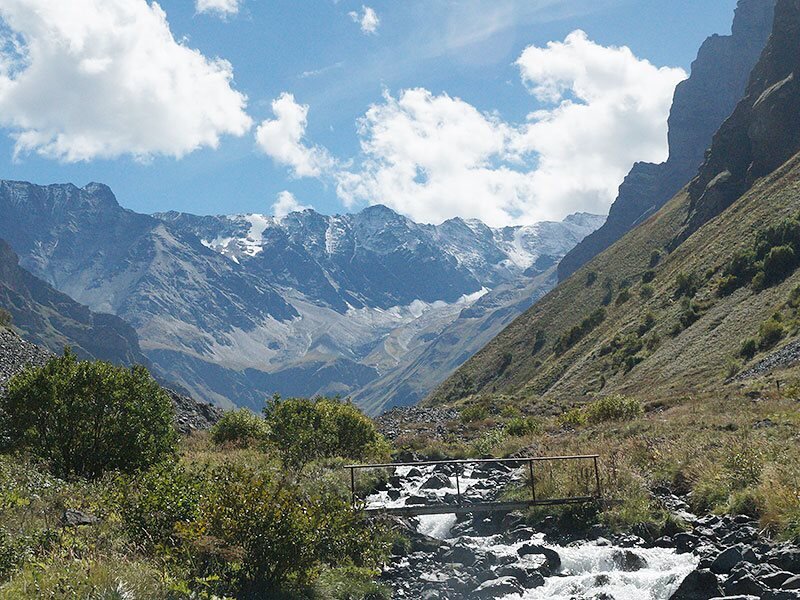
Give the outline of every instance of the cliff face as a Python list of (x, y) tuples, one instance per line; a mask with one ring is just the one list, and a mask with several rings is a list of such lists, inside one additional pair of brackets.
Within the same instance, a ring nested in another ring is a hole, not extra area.
[(563, 281), (589, 260), (610, 246), (631, 229), (659, 209), (695, 175), (714, 134), (734, 109), (745, 92), (749, 76), (767, 41), (771, 30), (775, 0), (739, 0), (730, 36), (714, 35), (706, 40), (700, 49), (688, 79), (677, 86), (669, 119), (669, 159), (660, 165), (637, 163), (621, 186), (618, 197), (611, 208), (605, 225), (586, 238), (564, 257), (558, 268), (559, 281)]
[(722, 212), (751, 187), (756, 180), (772, 172), (800, 150), (800, 65), (800, 0), (779, 0), (775, 10), (775, 29), (762, 57), (752, 73), (746, 95), (714, 137), (712, 146), (698, 175), (690, 185), (690, 211), (685, 227), (674, 240), (672, 246), (676, 246), (709, 220)]

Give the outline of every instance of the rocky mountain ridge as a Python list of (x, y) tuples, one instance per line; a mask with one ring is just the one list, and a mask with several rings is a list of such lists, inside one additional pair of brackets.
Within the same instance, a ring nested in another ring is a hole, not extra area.
[(620, 187), (618, 197), (612, 205), (607, 222), (568, 253), (558, 266), (559, 281), (563, 281), (583, 265), (618, 240), (628, 231), (645, 220), (661, 207), (695, 176), (715, 133), (729, 116), (745, 93), (750, 74), (764, 48), (771, 31), (775, 0), (739, 0), (730, 36), (710, 36), (700, 48), (689, 78), (677, 86), (669, 118), (669, 159), (663, 164), (637, 163)]
[[(438, 336), (470, 306), (493, 289), (526, 281), (552, 266), (576, 243), (602, 223), (603, 217), (576, 214), (562, 222), (493, 230), (478, 222), (455, 219), (438, 226), (417, 224), (380, 205), (353, 215), (325, 216), (308, 210), (277, 219), (260, 215), (205, 217), (175, 213), (147, 216), (121, 208), (107, 186), (44, 186), (0, 181), (0, 209), (11, 218), (0, 223), (0, 235), (8, 238), (26, 268), (93, 309), (110, 311), (129, 321), (138, 331), (145, 354), (162, 377), (176, 382), (197, 397), (228, 406), (233, 402), (257, 408), (276, 391), (285, 395), (350, 394), (391, 371)], [(378, 390), (365, 401), (378, 410), (386, 403), (407, 401), (408, 396), (387, 397)], [(448, 373), (442, 372), (425, 385), (437, 384)], [(506, 313), (521, 309), (505, 306)]]

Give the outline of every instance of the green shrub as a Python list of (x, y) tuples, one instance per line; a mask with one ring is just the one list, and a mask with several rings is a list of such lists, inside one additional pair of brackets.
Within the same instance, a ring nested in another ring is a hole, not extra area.
[(594, 402), (585, 407), (587, 421), (594, 424), (612, 421), (623, 421), (632, 420), (642, 415), (644, 411), (642, 405), (637, 399), (631, 398), (618, 394), (614, 394), (605, 397)]
[(754, 357), (758, 350), (758, 342), (753, 338), (748, 338), (743, 341), (738, 354), (747, 360), (750, 360)]
[(521, 437), (541, 432), (542, 430), (542, 423), (537, 419), (533, 417), (516, 417), (509, 420), (505, 426), (505, 430), (508, 435), (515, 437)]
[(685, 274), (687, 273), (679, 273), (676, 278), (674, 295), (676, 299), (683, 297), (691, 298), (695, 296), (700, 287), (700, 283), (695, 273)]
[(507, 435), (503, 429), (496, 428), (486, 432), (477, 440), (473, 444), (474, 453), (478, 456), (482, 457), (487, 456), (491, 456), (494, 448), (506, 441)]
[(655, 316), (651, 313), (647, 313), (637, 329), (637, 335), (641, 337), (645, 335), (649, 331), (656, 325), (656, 320)]
[(606, 311), (601, 308), (596, 310), (583, 320), (580, 325), (576, 325), (560, 337), (555, 346), (555, 351), (557, 355), (563, 354), (565, 352), (598, 326), (606, 319)]
[(615, 306), (620, 306), (630, 300), (631, 296), (629, 289), (625, 288), (618, 295), (615, 301)]
[(645, 300), (649, 299), (653, 297), (655, 293), (653, 286), (648, 284), (649, 285), (643, 285), (640, 289), (639, 294), (641, 298)]
[(196, 518), (202, 490), (202, 483), (200, 478), (187, 472), (184, 468), (172, 463), (167, 463), (155, 467), (125, 482), (120, 510), (124, 528), (129, 538), (148, 549), (159, 547), (165, 548), (177, 546), (180, 540), (175, 530), (179, 524), (186, 524)]
[(33, 457), (45, 461), (56, 476), (64, 478), (78, 477), (97, 478), (107, 471), (135, 472), (157, 463), (174, 454), (177, 436), (173, 426), (174, 411), (170, 398), (152, 378), (144, 367), (122, 368), (103, 362), (79, 361), (68, 348), (63, 356), (51, 359), (45, 366), (26, 370), (9, 381), (7, 393), (0, 400), (0, 441), (7, 450), (29, 452)]
[(460, 412), (460, 418), (463, 423), (467, 424), (487, 419), (489, 415), (488, 408), (482, 404), (474, 404), (464, 408)]
[(593, 271), (591, 271), (587, 273), (586, 282), (586, 287), (591, 287), (596, 281), (598, 276), (597, 272)]
[(787, 276), (793, 272), (797, 265), (797, 260), (794, 249), (790, 246), (778, 246), (771, 249), (764, 259), (763, 268), (764, 276), (766, 285), (774, 285), (784, 280)]
[(265, 440), (268, 433), (267, 423), (263, 418), (243, 408), (237, 410), (229, 411), (224, 414), (218, 423), (213, 426), (210, 433), (213, 442), (219, 445), (228, 444), (240, 447), (248, 447), (252, 444)]
[(649, 261), (649, 267), (652, 269), (656, 267), (659, 263), (661, 259), (662, 253), (658, 250), (652, 250)]
[(209, 476), (209, 490), (201, 499), (198, 518), (180, 530), (193, 557), (191, 567), (199, 578), (218, 577), (213, 592), (219, 595), (256, 594), (260, 597), (285, 597), (290, 591), (306, 589), (313, 584), (321, 568), (354, 565), (376, 568), (388, 550), (375, 528), (361, 513), (352, 510), (348, 500), (318, 483), (308, 491), (293, 486), (271, 481), (262, 473), (236, 466), (226, 465), (213, 471)]
[(588, 421), (587, 419), (586, 412), (581, 408), (573, 408), (561, 414), (558, 418), (559, 424), (570, 427), (580, 427), (586, 425)]
[(771, 348), (776, 344), (785, 336), (786, 332), (784, 325), (780, 322), (773, 318), (772, 318), (762, 323), (759, 329), (759, 349), (766, 350)]
[(655, 279), (656, 275), (655, 271), (653, 270), (648, 270), (643, 273), (642, 278), (642, 283), (646, 284), (650, 283)]
[(322, 458), (341, 457), (360, 461), (381, 438), (378, 433), (373, 422), (351, 403), (329, 398), (303, 399), (289, 399), (283, 400), (276, 396), (264, 409), (268, 430), (267, 440), (277, 451), (285, 467), (299, 471), (310, 462)]
[(0, 327), (8, 328), (12, 322), (12, 315), (6, 310), (0, 307)]

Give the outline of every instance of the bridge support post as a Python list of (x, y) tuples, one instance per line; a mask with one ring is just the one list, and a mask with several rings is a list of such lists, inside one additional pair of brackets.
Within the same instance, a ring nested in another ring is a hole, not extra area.
[(351, 491), (351, 503), (354, 509), (356, 505), (355, 474), (355, 469), (352, 467), (350, 467)]
[(457, 499), (457, 505), (461, 507), (462, 501), (461, 497), (460, 478), (460, 472), (461, 468), (459, 464), (456, 468), (456, 473), (455, 478), (456, 476)]
[(535, 504), (536, 500), (535, 481), (533, 460), (529, 460), (529, 471), (531, 490), (532, 496), (532, 500)]
[(598, 499), (602, 498), (602, 492), (599, 473), (598, 462), (598, 457), (594, 456), (593, 458), (595, 474), (596, 488), (596, 493)]

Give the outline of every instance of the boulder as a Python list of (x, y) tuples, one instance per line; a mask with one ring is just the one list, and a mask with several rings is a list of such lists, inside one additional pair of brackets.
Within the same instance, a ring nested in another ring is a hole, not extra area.
[(74, 527), (86, 525), (92, 525), (97, 523), (101, 520), (92, 514), (77, 510), (71, 510), (69, 509), (64, 511), (62, 518), (62, 522), (65, 527)]
[(793, 574), (786, 571), (779, 571), (777, 572), (768, 574), (760, 577), (761, 581), (766, 585), (771, 588), (780, 588), (785, 582), (793, 577)]
[(780, 585), (781, 589), (786, 590), (800, 590), (800, 575), (789, 578)]
[(753, 595), (760, 598), (766, 590), (766, 586), (759, 582), (751, 574), (746, 574), (734, 580), (729, 580), (725, 583), (724, 588), (727, 595)]
[(468, 567), (474, 565), (477, 561), (477, 556), (475, 550), (463, 545), (459, 544), (454, 546), (444, 554), (442, 558), (444, 562), (451, 563), (458, 563)]
[(717, 574), (728, 574), (737, 564), (743, 560), (742, 552), (741, 548), (737, 546), (733, 546), (726, 549), (717, 556), (713, 561), (710, 568), (711, 571)]
[(498, 577), (513, 577), (526, 588), (529, 589), (544, 585), (545, 581), (541, 573), (534, 569), (527, 568), (518, 564), (510, 564), (499, 567), (495, 572)]
[(517, 550), (518, 555), (522, 557), (530, 555), (542, 555), (546, 558), (545, 566), (552, 572), (554, 572), (561, 568), (561, 559), (556, 551), (538, 544), (525, 544)]
[(450, 480), (445, 474), (437, 473), (428, 478), (422, 485), (420, 489), (427, 490), (437, 490), (445, 488), (450, 488), (451, 484)]
[(774, 550), (768, 562), (778, 567), (783, 570), (791, 572), (795, 574), (800, 574), (800, 548), (796, 547), (786, 547)]
[(490, 580), (483, 583), (474, 590), (470, 598), (481, 599), (492, 599), (501, 598), (513, 594), (521, 594), (524, 590), (523, 586), (513, 577), (501, 577), (499, 578)]
[(712, 572), (708, 570), (694, 570), (683, 581), (677, 590), (670, 598), (670, 600), (710, 600), (724, 595), (720, 585), (717, 576)]
[(612, 559), (619, 569), (626, 572), (632, 572), (648, 567), (647, 562), (644, 558), (629, 550), (623, 550), (621, 551), (615, 551), (612, 556)]

